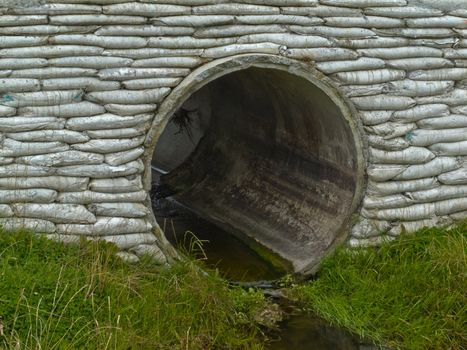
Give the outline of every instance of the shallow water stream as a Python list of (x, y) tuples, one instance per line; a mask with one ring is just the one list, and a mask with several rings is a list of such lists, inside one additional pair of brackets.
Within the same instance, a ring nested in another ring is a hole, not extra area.
[[(169, 200), (160, 200), (154, 206), (154, 212), (169, 241), (178, 247), (192, 252), (199, 258), (205, 259), (207, 265), (217, 269), (222, 276), (235, 283), (254, 283), (258, 281), (266, 281), (261, 283), (267, 286), (270, 281), (277, 280), (287, 274), (286, 268), (280, 264), (274, 264), (262, 257), (264, 251), (250, 248), (250, 246), (236, 236), (230, 234), (220, 227), (205, 220), (194, 213)], [(269, 350), (299, 350), (303, 349), (324, 350), (371, 350), (372, 346), (365, 345), (356, 337), (341, 329), (331, 326), (323, 320), (315, 316), (297, 308), (285, 299), (276, 300), (280, 305), (286, 316), (284, 320), (279, 324), (279, 329), (271, 334), (272, 341), (265, 348)]]

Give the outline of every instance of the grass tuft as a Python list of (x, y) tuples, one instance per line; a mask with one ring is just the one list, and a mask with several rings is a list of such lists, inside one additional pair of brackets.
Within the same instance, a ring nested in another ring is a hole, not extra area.
[(254, 319), (257, 312), (266, 306), (266, 301), (261, 293), (229, 288), (227, 282), (212, 272), (201, 269), (198, 262), (188, 259), (174, 264), (171, 268), (158, 266), (148, 259), (143, 259), (139, 264), (128, 265), (115, 256), (116, 248), (110, 244), (83, 241), (78, 245), (65, 245), (25, 232), (9, 234), (0, 231), (0, 348), (9, 349), (227, 349), (262, 349), (259, 327)]
[(424, 229), (412, 235), (405, 235), (378, 248), (362, 248), (355, 250), (338, 249), (333, 256), (324, 259), (317, 279), (295, 289), (296, 293), (311, 309), (331, 322), (347, 329), (361, 336), (397, 349), (465, 349), (467, 345), (467, 259), (466, 250), (467, 224), (463, 224), (449, 230), (434, 228)]

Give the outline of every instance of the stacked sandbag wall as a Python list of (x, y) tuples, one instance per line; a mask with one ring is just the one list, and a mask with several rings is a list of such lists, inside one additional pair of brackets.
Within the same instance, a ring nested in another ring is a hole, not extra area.
[(130, 2), (126, 0), (2, 0), (0, 10), (0, 217), (6, 229), (29, 228), (71, 241), (83, 236), (115, 242), (122, 250), (138, 255), (149, 252), (163, 260), (163, 236), (154, 237), (153, 230), (158, 229), (149, 206), (148, 189), (143, 186), (142, 175), (146, 171), (144, 157), (149, 154), (145, 140), (159, 106), (175, 87), (196, 68), (210, 61), (240, 54), (266, 54), (282, 56), (301, 61), (332, 79), (336, 88), (355, 105), (365, 133), (362, 137), (368, 145), (367, 187), (358, 221), (351, 233), (350, 245), (374, 244), (422, 226), (447, 224), (467, 217), (467, 6), (435, 8), (420, 1), (388, 0), (145, 0)]

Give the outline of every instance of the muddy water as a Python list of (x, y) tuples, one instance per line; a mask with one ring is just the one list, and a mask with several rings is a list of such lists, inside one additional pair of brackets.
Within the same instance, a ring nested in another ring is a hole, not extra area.
[[(160, 200), (153, 206), (156, 217), (167, 237), (175, 246), (192, 252), (199, 258), (204, 259), (207, 265), (217, 269), (222, 276), (231, 281), (244, 282), (263, 281), (263, 286), (286, 275), (288, 270), (279, 264), (273, 265), (265, 258), (242, 240), (175, 203), (167, 200)], [(331, 326), (321, 319), (296, 308), (292, 305), (288, 305), (286, 300), (278, 301), (288, 316), (279, 325), (279, 330), (270, 334), (271, 342), (266, 345), (266, 350), (355, 350), (368, 350), (373, 348), (362, 344), (356, 337), (338, 328)], [(200, 241), (202, 246), (196, 243)]]

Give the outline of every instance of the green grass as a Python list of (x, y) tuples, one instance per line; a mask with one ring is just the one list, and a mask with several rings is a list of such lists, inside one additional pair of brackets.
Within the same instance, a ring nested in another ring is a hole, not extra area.
[(214, 273), (201, 270), (198, 263), (189, 259), (176, 263), (171, 268), (154, 265), (148, 258), (135, 265), (124, 264), (115, 254), (115, 248), (108, 244), (83, 242), (79, 245), (67, 246), (27, 233), (6, 234), (0, 231), (0, 348), (9, 349), (234, 349), (262, 349), (259, 325), (254, 321), (256, 316), (267, 304), (261, 293), (232, 288)]
[(296, 294), (306, 305), (331, 322), (376, 342), (398, 349), (447, 349), (458, 350), (467, 348), (467, 264), (466, 251), (467, 223), (449, 230), (439, 229), (424, 229), (412, 235), (404, 235), (392, 242), (384, 244), (380, 249), (366, 248), (351, 251), (339, 248), (333, 256), (324, 260), (317, 279), (295, 289)]

